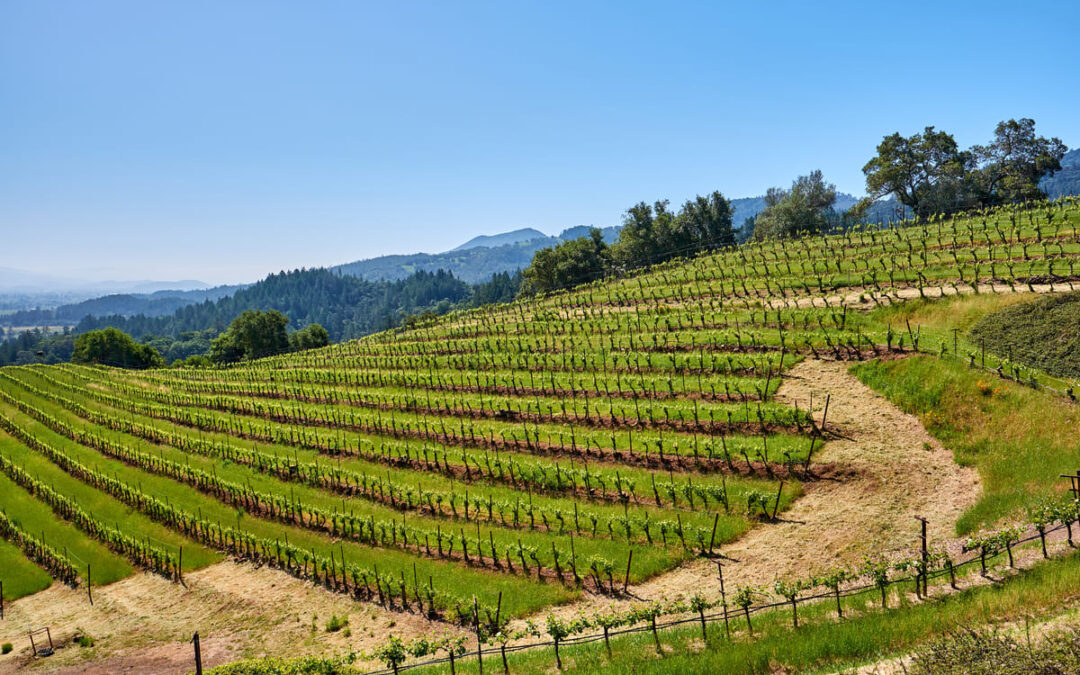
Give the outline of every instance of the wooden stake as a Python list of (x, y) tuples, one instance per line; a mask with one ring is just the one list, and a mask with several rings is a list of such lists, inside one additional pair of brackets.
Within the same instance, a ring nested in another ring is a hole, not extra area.
[(721, 590), (724, 623), (725, 625), (725, 630), (727, 638), (730, 639), (730, 630), (728, 614), (728, 607), (726, 601), (726, 595), (724, 587), (724, 583), (722, 569), (722, 565), (719, 561), (717, 562), (718, 568), (718, 572)]
[(779, 486), (777, 495), (774, 503), (774, 507), (771, 519), (775, 521), (782, 490), (783, 482), (781, 479)]
[(202, 675), (203, 672), (202, 667), (201, 657), (200, 640), (198, 632), (195, 632), (191, 641), (194, 646), (195, 661), (196, 669), (196, 675)]

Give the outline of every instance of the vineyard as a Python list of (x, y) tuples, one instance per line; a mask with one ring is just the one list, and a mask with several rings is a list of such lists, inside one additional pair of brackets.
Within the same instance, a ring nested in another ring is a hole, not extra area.
[[(818, 459), (823, 446), (836, 438), (828, 402), (777, 397), (791, 369), (808, 358), (836, 361), (890, 360), (917, 351), (951, 355), (1019, 382), (1051, 385), (1072, 396), (1068, 385), (960, 338), (882, 319), (873, 310), (942, 296), (1068, 291), (1080, 281), (1080, 202), (1073, 198), (886, 228), (860, 228), (826, 236), (755, 243), (676, 261), (538, 298), (464, 312), (363, 339), (222, 368), (130, 370), (72, 365), (0, 368), (0, 580), (8, 603), (57, 582), (88, 591), (145, 570), (182, 586), (186, 575), (229, 558), (271, 567), (348, 598), (513, 641), (503, 626), (588, 597), (623, 598), (633, 587), (702, 557), (710, 560), (753, 529), (774, 527), (815, 481), (845, 479), (844, 467)], [(777, 581), (767, 594), (782, 605), (824, 589), (840, 598), (842, 586), (885, 586), (890, 570), (870, 565), (856, 572)], [(555, 642), (589, 626), (600, 631), (681, 614), (704, 617), (721, 599), (699, 595), (690, 603), (651, 604), (605, 623), (548, 623)], [(1024, 537), (1019, 530), (971, 540), (976, 556), (996, 555)], [(1055, 502), (1039, 517), (1038, 532), (1076, 521), (1078, 514)], [(750, 615), (764, 588), (729, 588), (727, 602)], [(926, 558), (908, 561), (905, 571), (925, 577), (930, 571)], [(406, 647), (394, 642), (386, 661), (400, 664)], [(438, 647), (458, 656), (461, 642)], [(413, 654), (435, 653), (431, 643)]]

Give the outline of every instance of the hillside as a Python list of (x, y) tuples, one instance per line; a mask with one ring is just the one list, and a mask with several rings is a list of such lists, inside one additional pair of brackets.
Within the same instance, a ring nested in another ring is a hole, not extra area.
[(148, 335), (177, 337), (186, 332), (209, 330), (220, 333), (237, 316), (249, 309), (278, 310), (290, 319), (290, 329), (299, 329), (311, 323), (318, 323), (328, 330), (334, 341), (363, 335), (397, 325), (404, 315), (427, 310), (446, 311), (453, 304), (468, 299), (473, 292), (469, 285), (445, 272), (418, 272), (400, 281), (371, 282), (322, 269), (279, 272), (219, 300), (186, 305), (165, 316), (86, 316), (76, 325), (75, 331), (80, 333), (109, 326), (116, 327), (138, 338)]
[(108, 316), (117, 315), (127, 317), (138, 315), (157, 317), (168, 315), (185, 306), (223, 298), (246, 286), (232, 285), (199, 290), (178, 291), (174, 290), (164, 290), (146, 294), (113, 294), (73, 303), (61, 305), (53, 309), (40, 309), (16, 311), (9, 314), (0, 315), (0, 325), (15, 326), (33, 326), (74, 325), (87, 316)]
[[(727, 603), (741, 597), (757, 632), (730, 620), (741, 651), (796, 665), (812, 651), (767, 651), (770, 639), (794, 646), (815, 630), (854, 631), (871, 622), (915, 621), (926, 606), (911, 599), (914, 515), (931, 516), (930, 537), (966, 572), (981, 562), (960, 538), (1009, 519), (1030, 526), (1029, 511), (1060, 492), (1060, 474), (1080, 464), (1080, 452), (1066, 435), (1075, 410), (1022, 383), (1039, 374), (970, 370), (978, 353), (951, 329), (1030, 293), (1070, 289), (1080, 253), (1080, 204), (1074, 200), (1015, 216), (1006, 209), (928, 224), (743, 246), (534, 299), (464, 311), (345, 343), (219, 369), (123, 370), (72, 365), (0, 368), (1, 565), (17, 583), (4, 586), (15, 621), (0, 624), (0, 639), (19, 639), (23, 625), (50, 621), (59, 637), (78, 626), (98, 639), (94, 652), (65, 650), (57, 664), (105, 658), (105, 668), (121, 669), (150, 645), (178, 644), (192, 614), (223, 643), (213, 663), (287, 647), (291, 656), (364, 649), (371, 655), (391, 634), (408, 639), (419, 658), (457, 648), (442, 637), (462, 636), (475, 654), (475, 630), (504, 630), (513, 644), (532, 640), (522, 619), (532, 618), (556, 640), (596, 634), (597, 643), (572, 648), (607, 663), (599, 631), (687, 619), (700, 639), (707, 612), (714, 638), (724, 629), (716, 564), (723, 564)], [(285, 621), (221, 614), (224, 588), (242, 588), (254, 598), (297, 587), (291, 578), (303, 580), (319, 615), (292, 603)], [(833, 654), (815, 652), (818, 666), (912, 644), (872, 631)], [(1010, 405), (1043, 412), (1021, 463)], [(531, 651), (512, 657), (524, 672), (550, 671), (553, 654)], [(332, 296), (358, 281), (320, 270), (314, 277)], [(85, 604), (85, 579), (73, 556), (93, 562), (95, 609)], [(825, 577), (842, 579), (844, 622), (837, 622)], [(182, 606), (149, 626), (137, 619), (149, 607)], [(277, 274), (261, 292), (281, 292), (302, 273)], [(958, 421), (972, 421), (972, 444), (954, 448)], [(791, 634), (788, 592), (793, 587), (803, 630)], [(874, 578), (886, 570), (881, 603), (916, 607), (881, 612)], [(951, 592), (940, 564), (931, 582), (934, 594)], [(1006, 569), (1000, 546), (989, 553), (989, 564)], [(844, 363), (866, 361), (857, 382)], [(869, 393), (868, 385), (886, 392), (895, 405)], [(627, 658), (641, 656), (623, 637)], [(68, 583), (43, 592), (51, 578)], [(1068, 548), (1055, 538), (1053, 556)]]
[(1066, 154), (1061, 161), (1062, 169), (1053, 176), (1043, 178), (1040, 182), (1040, 187), (1051, 198), (1080, 194), (1080, 149), (1074, 149)]
[[(567, 229), (557, 237), (550, 237), (542, 234), (537, 238), (494, 246), (487, 245), (503, 240), (504, 235), (476, 238), (457, 248), (447, 252), (434, 254), (421, 253), (402, 255), (389, 255), (340, 265), (330, 268), (334, 271), (372, 281), (397, 281), (419, 271), (432, 273), (442, 269), (467, 283), (479, 283), (489, 280), (493, 274), (515, 271), (527, 267), (536, 251), (552, 246), (558, 242), (584, 236), (589, 228), (583, 226)], [(603, 228), (605, 240), (614, 241), (620, 227)], [(515, 240), (519, 233), (538, 232), (526, 229), (505, 234)]]
[(526, 242), (537, 239), (546, 239), (550, 236), (529, 227), (495, 235), (482, 235), (474, 237), (465, 243), (454, 248), (450, 252), (460, 251), (478, 247), (489, 248)]
[[(434, 272), (442, 269), (450, 272), (467, 283), (476, 283), (488, 280), (494, 274), (527, 268), (538, 250), (556, 245), (560, 242), (586, 236), (590, 228), (586, 225), (565, 229), (558, 237), (547, 236), (535, 229), (527, 228), (496, 235), (476, 237), (450, 251), (435, 254), (421, 253), (382, 256), (335, 266), (332, 270), (370, 280), (398, 280), (418, 271)], [(765, 196), (731, 199), (733, 210), (733, 225), (740, 241), (746, 241), (752, 233), (749, 229), (742, 229), (747, 221), (765, 208)], [(888, 223), (897, 220), (895, 202), (884, 200), (874, 205), (866, 217), (866, 221)], [(842, 214), (859, 200), (851, 195), (839, 194), (835, 209)], [(614, 243), (623, 226), (616, 225), (601, 228), (606, 243)]]

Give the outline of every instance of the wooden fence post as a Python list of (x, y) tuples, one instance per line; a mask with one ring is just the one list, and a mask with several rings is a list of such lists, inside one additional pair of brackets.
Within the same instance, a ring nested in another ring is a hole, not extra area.
[(191, 641), (190, 641), (194, 646), (194, 650), (196, 670), (195, 671), (196, 675), (203, 675), (201, 657), (200, 640), (198, 632), (195, 632)]
[(722, 569), (722, 563), (717, 562), (721, 593), (725, 631), (727, 638), (730, 639), (730, 630), (728, 614), (728, 606), (726, 602), (726, 595), (724, 587), (724, 583)]

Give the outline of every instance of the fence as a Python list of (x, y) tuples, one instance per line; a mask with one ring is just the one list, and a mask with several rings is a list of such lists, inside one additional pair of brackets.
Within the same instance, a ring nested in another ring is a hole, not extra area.
[[(954, 584), (956, 571), (978, 562), (981, 566), (1006, 554), (1001, 550), (986, 556), (981, 552), (941, 569), (891, 579), (886, 584), (870, 583), (848, 588), (835, 592), (825, 592), (798, 598), (754, 605), (734, 613), (727, 605), (726, 600), (721, 599), (722, 611), (660, 622), (632, 626), (603, 633), (571, 636), (556, 641), (551, 640), (501, 647), (480, 648), (454, 657), (447, 656), (390, 668), (368, 671), (366, 675), (390, 675), (403, 671), (426, 667), (460, 662), (474, 656), (499, 656), (537, 649), (583, 645), (624, 635), (665, 630), (690, 624), (712, 623), (723, 621), (727, 624), (731, 619), (750, 616), (773, 610), (791, 608), (797, 612), (797, 605), (803, 603), (838, 600), (875, 592), (887, 591), (898, 585), (918, 583), (921, 579), (928, 584), (929, 580), (950, 577), (950, 585)], [(1011, 547), (1022, 546), (1071, 527), (1070, 521), (1018, 539), (1010, 544), (1009, 556), (1011, 564)]]

